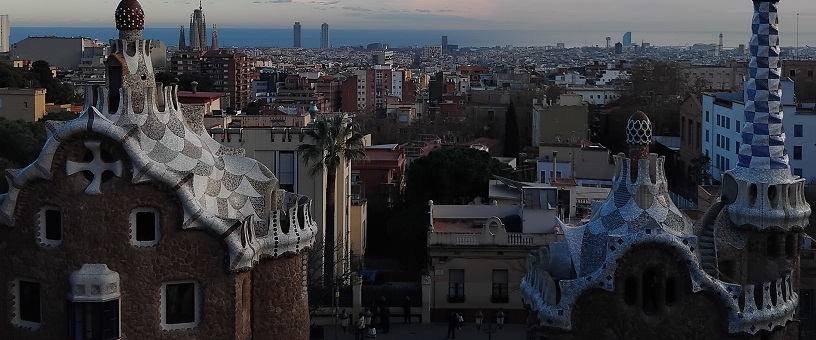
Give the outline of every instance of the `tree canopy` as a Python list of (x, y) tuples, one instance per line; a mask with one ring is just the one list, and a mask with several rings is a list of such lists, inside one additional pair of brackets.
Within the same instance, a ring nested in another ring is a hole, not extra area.
[(510, 101), (505, 118), (505, 130), (504, 157), (518, 157), (520, 150), (521, 152), (519, 130), (514, 102)]
[(40, 60), (33, 62), (30, 69), (26, 70), (12, 67), (8, 64), (0, 63), (0, 87), (19, 88), (46, 88), (46, 101), (57, 104), (78, 103), (82, 102), (81, 96), (76, 94), (74, 86), (67, 82), (63, 82), (53, 77), (51, 67), (46, 61)]
[(417, 159), (413, 161), (407, 171), (407, 179), (405, 193), (406, 204), (419, 206), (427, 205), (428, 200), (433, 200), (437, 204), (468, 204), (478, 197), (488, 198), (488, 184), (493, 175), (497, 175), (507, 177), (511, 177), (511, 168), (505, 164), (493, 159), (487, 152), (470, 148), (451, 148), (432, 152), (428, 155)]

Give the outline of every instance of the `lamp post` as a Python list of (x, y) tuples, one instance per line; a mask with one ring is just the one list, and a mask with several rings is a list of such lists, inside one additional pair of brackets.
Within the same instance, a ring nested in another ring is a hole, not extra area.
[(477, 311), (475, 315), (475, 320), (477, 331), (482, 332), (488, 334), (488, 339), (492, 340), (492, 334), (497, 332), (502, 329), (505, 319), (505, 315), (503, 311), (499, 310), (495, 315), (495, 323), (487, 322), (486, 324), (484, 321), (484, 316), (481, 311)]

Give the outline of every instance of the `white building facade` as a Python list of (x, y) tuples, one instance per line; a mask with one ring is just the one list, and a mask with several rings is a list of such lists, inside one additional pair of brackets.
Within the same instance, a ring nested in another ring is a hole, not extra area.
[[(738, 152), (742, 140), (740, 132), (743, 123), (745, 106), (742, 93), (704, 93), (702, 98), (703, 116), (702, 153), (710, 158), (711, 162), (710, 173), (713, 180), (720, 181), (722, 173), (737, 166)], [(786, 77), (782, 82), (783, 125), (786, 136), (785, 146), (789, 153), (789, 162), (792, 173), (808, 180), (816, 178), (816, 159), (804, 155), (816, 153), (816, 115), (813, 114), (813, 110), (797, 112), (797, 106), (794, 95), (794, 82)]]

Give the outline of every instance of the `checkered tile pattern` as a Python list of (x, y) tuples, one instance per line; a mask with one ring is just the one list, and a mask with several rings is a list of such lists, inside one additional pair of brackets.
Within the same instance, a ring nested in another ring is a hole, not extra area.
[(754, 11), (752, 26), (753, 35), (750, 42), (751, 58), (749, 66), (750, 78), (746, 86), (745, 122), (742, 128), (742, 135), (743, 143), (739, 151), (739, 167), (758, 169), (788, 169), (788, 157), (784, 146), (785, 136), (782, 124), (783, 115), (782, 111), (780, 81), (781, 75), (779, 52), (778, 15), (776, 2), (760, 1), (753, 1)]

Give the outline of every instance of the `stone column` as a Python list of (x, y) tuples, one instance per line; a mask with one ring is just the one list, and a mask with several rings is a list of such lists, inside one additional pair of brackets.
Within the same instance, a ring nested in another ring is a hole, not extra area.
[(422, 323), (426, 324), (431, 322), (431, 315), (430, 311), (432, 303), (432, 283), (431, 276), (427, 275), (423, 275), (422, 278), (422, 313)]
[(351, 314), (352, 316), (352, 320), (356, 320), (356, 316), (362, 311), (362, 277), (354, 273), (352, 276), (352, 310)]

